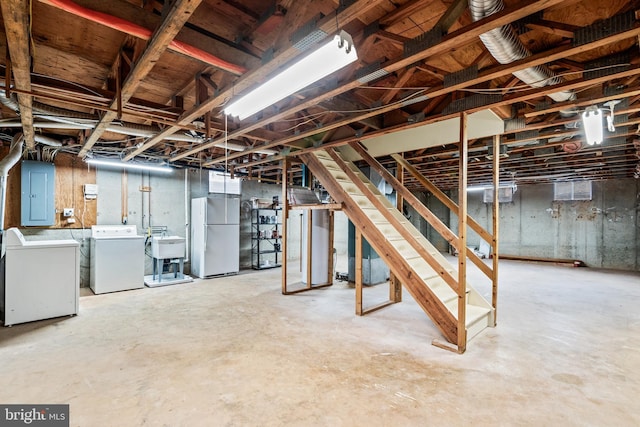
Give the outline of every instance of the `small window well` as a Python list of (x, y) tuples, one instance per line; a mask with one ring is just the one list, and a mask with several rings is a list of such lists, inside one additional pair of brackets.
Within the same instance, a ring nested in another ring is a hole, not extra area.
[(554, 201), (569, 201), (592, 200), (592, 181), (571, 181), (569, 182), (558, 182), (554, 183)]

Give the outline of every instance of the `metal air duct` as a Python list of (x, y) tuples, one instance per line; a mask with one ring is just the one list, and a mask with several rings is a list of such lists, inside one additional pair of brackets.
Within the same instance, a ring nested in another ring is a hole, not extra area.
[[(501, 64), (507, 64), (531, 56), (531, 52), (523, 45), (514, 29), (511, 25), (505, 25), (481, 34), (480, 39), (494, 58)], [(514, 72), (513, 75), (522, 81), (533, 87), (542, 87), (563, 83), (564, 79), (558, 76), (546, 66), (536, 66)], [(504, 9), (504, 4), (502, 0), (468, 0), (470, 12), (474, 22), (487, 17)], [(573, 101), (576, 97), (573, 91), (561, 91), (549, 95), (555, 102)]]

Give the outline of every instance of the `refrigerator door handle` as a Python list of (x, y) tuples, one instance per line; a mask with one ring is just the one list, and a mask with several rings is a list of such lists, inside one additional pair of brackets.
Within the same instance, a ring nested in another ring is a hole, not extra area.
[(208, 238), (207, 234), (208, 230), (207, 224), (203, 224), (204, 233), (204, 250), (206, 253), (207, 246), (207, 242)]

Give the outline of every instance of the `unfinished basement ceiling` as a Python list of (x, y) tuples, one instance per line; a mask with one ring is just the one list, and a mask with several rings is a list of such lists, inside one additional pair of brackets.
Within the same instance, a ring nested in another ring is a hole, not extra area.
[[(221, 169), (278, 180), (280, 158), (319, 147), (378, 140), (395, 145), (391, 133), (458, 118), (461, 112), (490, 114), (503, 120), (501, 178), (523, 184), (558, 180), (622, 178), (640, 176), (640, 140), (636, 135), (640, 118), (639, 0), (504, 0), (477, 0), (318, 0), (314, 1), (206, 0), (180, 1), (112, 0), (3, 0), (0, 57), (5, 88), (10, 74), (10, 89), (2, 96), (0, 135), (6, 146), (15, 132), (24, 132), (28, 143), (36, 132), (60, 140), (60, 150), (81, 156), (109, 157), (130, 161), (165, 161), (180, 167)], [(353, 37), (359, 61), (244, 120), (228, 120), (226, 139), (223, 106), (303, 54), (293, 45), (319, 29), (330, 35), (343, 28)], [(444, 190), (457, 186), (457, 142), (430, 137), (428, 132), (404, 132), (407, 138), (421, 137), (386, 148), (379, 153), (405, 151), (404, 156)], [(615, 105), (615, 132), (606, 131), (603, 145), (586, 145), (579, 118), (586, 106), (599, 105), (609, 115), (606, 101), (621, 101)], [(491, 180), (491, 136), (480, 136), (470, 141), (470, 183), (485, 183)]]

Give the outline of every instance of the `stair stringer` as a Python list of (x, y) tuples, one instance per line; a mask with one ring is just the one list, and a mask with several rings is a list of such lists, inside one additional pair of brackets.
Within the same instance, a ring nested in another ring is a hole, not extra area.
[(300, 155), (301, 160), (309, 167), (314, 175), (330, 193), (333, 199), (343, 205), (343, 211), (347, 216), (362, 233), (369, 243), (385, 261), (395, 276), (399, 278), (404, 287), (408, 290), (414, 299), (449, 342), (456, 343), (458, 330), (457, 320), (447, 305), (443, 303), (425, 281), (415, 273), (414, 269), (390, 242), (370, 217), (366, 215), (357, 203), (335, 179), (327, 169), (314, 154)]

